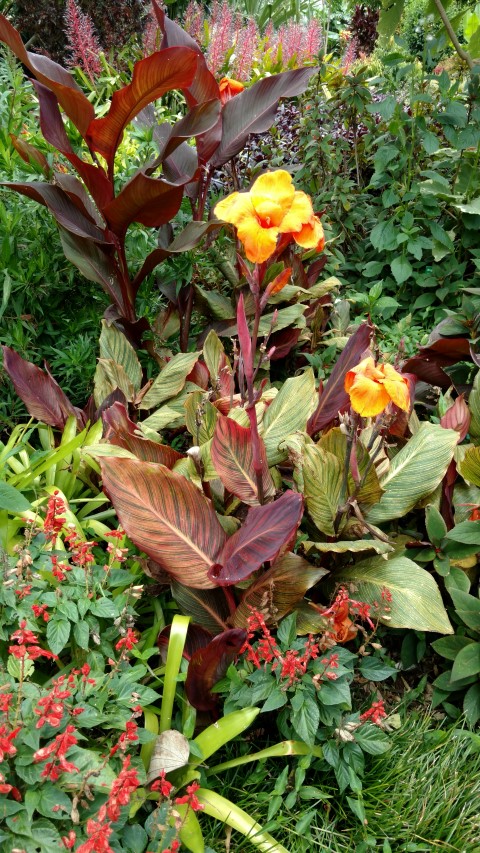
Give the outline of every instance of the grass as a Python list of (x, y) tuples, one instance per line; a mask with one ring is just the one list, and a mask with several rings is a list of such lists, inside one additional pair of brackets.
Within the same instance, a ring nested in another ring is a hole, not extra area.
[[(275, 793), (275, 783), (285, 765), (271, 761), (248, 772), (245, 767), (218, 776), (218, 790), (250, 814), (292, 853), (362, 853), (374, 849), (383, 853), (438, 853), (480, 853), (480, 738), (455, 726), (441, 728), (428, 716), (420, 717), (412, 714), (404, 722), (402, 728), (393, 734), (391, 751), (369, 762), (363, 784), (363, 802), (367, 822), (364, 826), (352, 812), (347, 801), (347, 792), (341, 796), (326, 774), (312, 769), (308, 772), (300, 796), (289, 809), (285, 805), (290, 792), (287, 788), (281, 807), (272, 820), (268, 821), (268, 811)], [(234, 832), (230, 840), (226, 829), (212, 822), (206, 835), (207, 842), (218, 853), (252, 853), (256, 849), (251, 842)], [(292, 760), (290, 778), (293, 785), (296, 764)], [(311, 796), (310, 800), (300, 798), (304, 794)]]

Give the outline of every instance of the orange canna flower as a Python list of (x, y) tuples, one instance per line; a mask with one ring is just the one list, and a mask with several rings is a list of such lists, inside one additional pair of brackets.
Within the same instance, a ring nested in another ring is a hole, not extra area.
[(231, 78), (225, 77), (219, 81), (220, 100), (222, 104), (224, 104), (236, 95), (244, 91), (244, 86), (241, 82)]
[(367, 357), (354, 368), (347, 372), (345, 379), (345, 389), (349, 395), (352, 409), (364, 417), (376, 416), (385, 409), (388, 404), (392, 402), (404, 411), (408, 411), (410, 404), (410, 395), (407, 379), (399, 373), (389, 364), (383, 364), (376, 366), (373, 357)]
[(324, 248), (325, 242), (322, 225), (319, 219), (314, 213), (310, 197), (303, 192), (295, 190), (290, 174), (282, 169), (259, 176), (249, 192), (235, 192), (217, 204), (214, 211), (217, 217), (236, 226), (238, 238), (244, 246), (247, 258), (252, 262), (261, 263), (267, 260), (274, 252), (277, 244), (277, 239), (280, 234), (291, 234), (296, 243), (304, 248), (316, 248), (318, 252)]

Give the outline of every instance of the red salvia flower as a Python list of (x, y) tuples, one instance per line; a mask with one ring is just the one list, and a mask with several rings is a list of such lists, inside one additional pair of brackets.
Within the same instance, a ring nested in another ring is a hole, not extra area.
[(55, 491), (53, 495), (49, 498), (47, 506), (47, 512), (44, 523), (44, 531), (47, 541), (54, 541), (66, 522), (66, 517), (61, 515), (67, 511), (62, 497), (58, 497), (59, 492)]
[(370, 709), (360, 715), (360, 719), (363, 723), (367, 721), (380, 726), (381, 720), (387, 717), (385, 709), (383, 700), (378, 701), (373, 703)]
[(12, 742), (20, 730), (20, 726), (9, 732), (7, 726), (4, 724), (0, 726), (0, 764), (6, 756), (13, 756), (16, 754), (17, 750)]
[(200, 786), (198, 783), (194, 782), (189, 786), (187, 786), (186, 791), (186, 795), (179, 797), (175, 798), (175, 804), (179, 805), (183, 804), (187, 804), (194, 811), (204, 810), (204, 805), (199, 802), (196, 796), (196, 792), (199, 790)]
[(169, 797), (172, 790), (173, 786), (165, 777), (165, 770), (162, 770), (159, 778), (155, 780), (151, 786), (151, 791), (159, 791), (161, 795), (165, 797)]
[(112, 785), (106, 807), (106, 813), (108, 817), (112, 822), (116, 822), (120, 816), (122, 806), (128, 805), (132, 794), (140, 785), (137, 772), (134, 768), (130, 768), (131, 757), (127, 756), (123, 762), (122, 768), (118, 776), (114, 781)]

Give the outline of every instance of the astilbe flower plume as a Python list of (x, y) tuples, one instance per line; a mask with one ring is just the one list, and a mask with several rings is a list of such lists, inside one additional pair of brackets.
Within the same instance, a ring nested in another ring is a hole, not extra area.
[(217, 75), (220, 71), (225, 62), (227, 53), (232, 46), (234, 38), (235, 28), (235, 17), (226, 0), (221, 3), (215, 2), (212, 6), (211, 26), (210, 41), (207, 54), (207, 60), (208, 66), (213, 75)]
[(78, 65), (83, 69), (93, 83), (96, 75), (101, 72), (101, 66), (98, 55), (101, 50), (100, 44), (94, 30), (93, 24), (89, 16), (83, 13), (75, 0), (67, 0), (65, 17), (66, 21), (65, 31), (67, 39), (67, 43), (71, 56), (68, 64), (72, 67)]
[(235, 58), (232, 65), (232, 72), (237, 80), (244, 81), (249, 79), (254, 59), (258, 49), (259, 35), (258, 29), (254, 19), (250, 18), (247, 22), (246, 26), (238, 29), (235, 47)]
[(190, 0), (185, 11), (183, 26), (185, 30), (201, 46), (204, 39), (204, 26), (205, 16), (202, 7), (194, 0)]

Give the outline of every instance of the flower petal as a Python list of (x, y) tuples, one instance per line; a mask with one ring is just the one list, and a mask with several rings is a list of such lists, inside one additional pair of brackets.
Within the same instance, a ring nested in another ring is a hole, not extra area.
[(218, 203), (214, 209), (214, 214), (217, 218), (235, 225), (237, 225), (246, 217), (255, 217), (255, 212), (250, 198), (250, 194), (246, 192), (244, 193), (234, 192)]
[(383, 381), (383, 385), (390, 397), (393, 403), (403, 410), (408, 411), (410, 407), (410, 397), (408, 381), (389, 364), (384, 364), (382, 367), (385, 377)]
[(312, 204), (310, 197), (303, 192), (299, 191), (295, 191), (289, 211), (286, 212), (280, 227), (281, 233), (296, 233), (300, 232), (304, 226), (312, 221), (314, 215)]
[(255, 216), (245, 216), (237, 228), (237, 233), (238, 239), (243, 243), (247, 259), (255, 263), (262, 263), (267, 260), (272, 255), (275, 250), (278, 236), (278, 228), (263, 228), (260, 224)]
[(296, 243), (304, 248), (315, 248), (319, 251), (322, 251), (325, 245), (325, 239), (322, 225), (320, 221), (317, 217), (313, 217), (311, 222), (303, 226), (300, 232), (293, 235)]
[(292, 181), (291, 175), (283, 169), (261, 175), (254, 183), (250, 192), (250, 197), (255, 210), (266, 225), (277, 227), (282, 223), (283, 219), (290, 209), (296, 193)]
[(384, 374), (375, 367), (375, 363), (373, 357), (369, 356), (361, 361), (361, 362), (349, 371), (347, 373), (345, 377), (345, 389), (347, 393), (350, 393), (350, 389), (357, 375), (357, 374), (364, 375), (373, 380), (383, 380)]
[(390, 401), (390, 396), (383, 385), (359, 373), (355, 378), (348, 392), (350, 397), (351, 405), (354, 410), (363, 417), (368, 417), (375, 416), (384, 410)]

